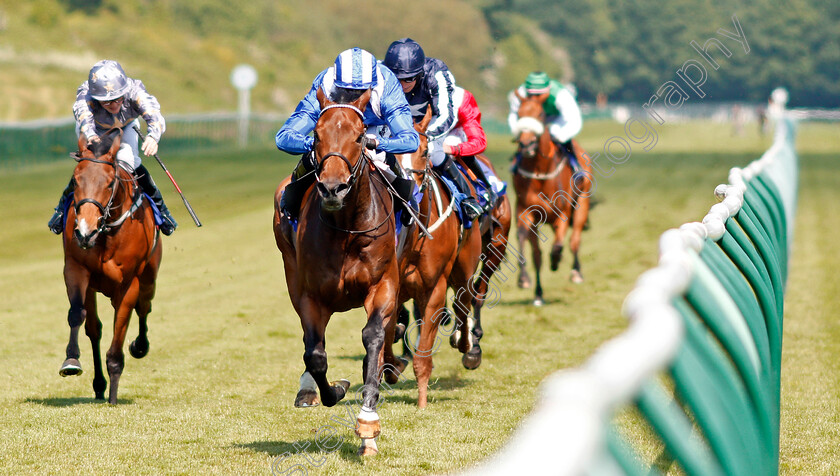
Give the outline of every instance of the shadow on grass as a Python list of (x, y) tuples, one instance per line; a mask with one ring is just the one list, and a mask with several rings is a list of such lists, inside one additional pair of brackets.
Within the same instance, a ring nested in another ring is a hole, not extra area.
[[(491, 307), (486, 307), (486, 309), (492, 309), (500, 306), (505, 307), (517, 306), (521, 306), (538, 307), (533, 305), (533, 297), (528, 298), (513, 300), (500, 300), (498, 303)], [(554, 304), (563, 304), (565, 303), (563, 299), (553, 299), (544, 297), (544, 302), (543, 306), (548, 306)]]
[[(107, 400), (101, 400), (90, 397), (81, 397), (65, 398), (55, 397), (53, 398), (27, 398), (22, 401), (25, 403), (32, 403), (52, 407), (66, 407), (80, 405), (86, 405), (93, 404), (102, 405), (107, 404)], [(118, 405), (127, 404), (133, 404), (134, 400), (130, 398), (118, 398)]]
[(347, 461), (360, 463), (364, 460), (356, 454), (361, 441), (357, 438), (349, 436), (341, 436), (340, 445), (336, 448), (320, 448), (320, 444), (333, 444), (333, 438), (329, 438), (325, 441), (318, 442), (317, 437), (292, 442), (280, 441), (256, 441), (248, 443), (239, 443), (231, 445), (236, 448), (246, 449), (256, 452), (264, 453), (273, 458), (272, 467), (273, 474), (287, 474), (283, 471), (296, 468), (299, 464), (303, 468), (320, 466), (324, 462), (327, 455), (337, 451), (341, 458)]

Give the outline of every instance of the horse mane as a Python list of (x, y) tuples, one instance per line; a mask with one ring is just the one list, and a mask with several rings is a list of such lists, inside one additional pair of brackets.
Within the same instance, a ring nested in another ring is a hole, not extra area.
[(98, 158), (108, 153), (114, 142), (117, 138), (122, 136), (122, 129), (118, 128), (113, 128), (101, 135), (99, 142), (94, 142), (86, 147), (95, 154), (93, 155)]
[(340, 104), (348, 104), (353, 102), (359, 99), (367, 90), (365, 89), (353, 89), (336, 87), (332, 95), (329, 99), (333, 102)]

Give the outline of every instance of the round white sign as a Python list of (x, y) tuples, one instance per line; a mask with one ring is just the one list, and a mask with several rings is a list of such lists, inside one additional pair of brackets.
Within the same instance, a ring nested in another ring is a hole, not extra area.
[(248, 90), (252, 88), (256, 85), (258, 76), (256, 70), (251, 66), (247, 64), (240, 64), (233, 69), (231, 73), (231, 82), (236, 89), (243, 90)]

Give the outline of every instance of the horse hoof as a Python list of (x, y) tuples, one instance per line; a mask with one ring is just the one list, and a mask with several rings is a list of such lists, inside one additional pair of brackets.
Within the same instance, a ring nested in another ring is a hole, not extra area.
[(72, 358), (67, 358), (58, 372), (63, 377), (81, 375), (83, 372), (81, 365), (78, 359)]
[(362, 444), (358, 451), (358, 455), (363, 457), (370, 456), (374, 456), (378, 453), (378, 449), (375, 440), (371, 438), (372, 439), (362, 439)]
[(531, 284), (530, 279), (526, 276), (520, 276), (519, 280), (518, 281), (517, 286), (522, 289), (527, 289), (531, 288)]
[(300, 390), (297, 395), (294, 404), (295, 407), (300, 408), (305, 408), (316, 407), (320, 405), (320, 402), (318, 396), (317, 391), (313, 390)]
[(544, 302), (542, 298), (540, 297), (536, 297), (533, 301), (533, 305), (539, 307), (543, 306)]
[(570, 281), (575, 284), (580, 284), (584, 282), (584, 279), (581, 273), (577, 270), (573, 270), (571, 273), (570, 277)]
[(396, 371), (386, 368), (384, 371), (384, 376), (385, 380), (388, 384), (393, 385), (399, 381), (399, 377), (407, 366), (408, 360), (395, 356), (395, 361), (393, 367)]
[(104, 391), (100, 392), (95, 392), (95, 399), (104, 401), (105, 399)]
[(481, 350), (477, 345), (467, 353), (462, 356), (462, 363), (465, 368), (469, 370), (473, 370), (477, 369), (480, 365), (482, 360), (482, 355)]
[(146, 356), (149, 350), (148, 342), (145, 347), (141, 347), (137, 344), (137, 340), (133, 340), (129, 345), (129, 351), (132, 357), (136, 359), (140, 359)]
[(336, 402), (341, 401), (344, 397), (350, 386), (350, 381), (346, 379), (341, 379), (337, 381), (330, 382), (330, 386), (334, 389), (336, 396)]

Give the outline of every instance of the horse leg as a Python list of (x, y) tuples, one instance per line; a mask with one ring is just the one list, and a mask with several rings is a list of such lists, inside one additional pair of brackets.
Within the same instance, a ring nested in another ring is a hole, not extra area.
[(125, 357), (123, 347), (131, 313), (136, 304), (139, 294), (139, 280), (135, 277), (128, 286), (120, 293), (115, 294), (111, 301), (115, 310), (114, 331), (110, 347), (106, 354), (106, 364), (110, 380), (109, 403), (115, 405), (117, 401), (119, 382), (124, 366)]
[(129, 343), (129, 352), (135, 359), (140, 359), (146, 356), (149, 350), (147, 318), (152, 309), (152, 302), (155, 292), (155, 285), (154, 276), (149, 277), (144, 275), (141, 279), (146, 278), (140, 284), (140, 291), (138, 301), (135, 310), (138, 316), (139, 322), (139, 332), (137, 338)]
[(102, 368), (102, 363), (100, 347), (102, 332), (102, 324), (97, 311), (96, 296), (96, 292), (88, 287), (85, 304), (86, 312), (85, 326), (86, 334), (90, 339), (92, 347), (95, 376), (93, 380), (93, 387), (96, 399), (101, 400), (105, 399), (104, 393), (107, 387), (107, 383)]
[[(395, 315), (389, 321), (385, 331), (385, 340), (383, 343), (383, 350), (384, 354), (383, 361), (388, 366), (383, 368), (384, 378), (387, 383), (392, 385), (397, 383), (400, 375), (404, 370), (407, 365), (407, 360), (395, 357), (393, 350), (393, 344), (397, 338), (395, 338), (398, 315), (403, 310), (407, 311), (404, 306), (394, 309)], [(404, 335), (404, 328), (402, 332)]]
[(296, 399), (296, 405), (301, 397), (301, 393), (306, 391), (310, 383), (303, 380), (307, 372), (319, 388), (321, 402), (328, 407), (332, 407), (346, 395), (350, 382), (344, 379), (333, 383), (328, 382), (326, 374), (328, 367), (327, 355), (325, 349), (325, 329), (330, 317), (329, 311), (323, 308), (320, 304), (310, 297), (303, 297), (300, 302), (300, 315), (304, 333), (304, 343), (305, 347), (304, 360), (307, 371), (301, 378), (301, 388)]
[(71, 262), (65, 261), (64, 275), (70, 307), (68, 313), (68, 324), (70, 328), (70, 333), (66, 350), (66, 358), (58, 373), (63, 377), (83, 374), (79, 359), (80, 353), (78, 342), (79, 331), (86, 318), (85, 297), (88, 287), (90, 275), (87, 271)]
[[(529, 289), (531, 286), (531, 281), (527, 271), (527, 263), (524, 261), (520, 261), (519, 266), (519, 270), (518, 287), (524, 289)], [(525, 241), (529, 241), (529, 236), (534, 234), (530, 232), (530, 228), (525, 226), (520, 222), (517, 228), (517, 234), (519, 250), (524, 250)]]
[(416, 299), (417, 307), (422, 309), (419, 340), (413, 357), (413, 367), (418, 389), (418, 408), (424, 408), (427, 404), (428, 385), (433, 367), (433, 354), (438, 350), (436, 337), (439, 325), (445, 318), (445, 302), (447, 287), (445, 277), (441, 276), (438, 282), (427, 296), (422, 296)]
[(362, 406), (357, 418), (356, 434), (363, 440), (359, 452), (359, 456), (371, 456), (377, 454), (378, 450), (374, 439), (380, 434), (380, 423), (377, 408), (380, 394), (379, 389), (381, 369), (383, 370), (386, 334), (385, 329), (393, 328), (392, 320), (396, 317), (395, 302), (398, 296), (398, 281), (396, 265), (393, 265), (393, 279), (383, 278), (372, 290), (365, 302), (365, 308), (368, 314), (368, 320), (362, 331), (362, 340), (366, 353), (363, 363), (363, 376), (364, 384), (361, 390), (362, 396)]
[[(587, 187), (587, 192), (578, 198), (578, 206), (573, 215), (573, 228), (570, 240), (570, 247), (572, 251), (574, 259), (573, 266), (570, 277), (571, 282), (578, 284), (582, 283), (584, 279), (580, 269), (579, 252), (582, 232), (588, 219), (588, 215), (590, 204), (590, 197)], [(583, 180), (588, 182), (588, 177)]]
[(556, 219), (552, 225), (555, 232), (554, 241), (550, 255), (550, 267), (551, 271), (557, 271), (562, 257), (563, 248), (565, 240), (565, 236), (567, 232), (569, 223), (569, 217), (571, 213), (571, 210), (568, 211), (569, 216), (562, 214)]
[(543, 295), (543, 289), (541, 283), (541, 276), (542, 255), (540, 247), (539, 236), (535, 233), (530, 233), (528, 237), (532, 250), (532, 257), (535, 269), (535, 280), (536, 284), (535, 289), (535, 296), (533, 302), (534, 306), (541, 306), (544, 304)]

